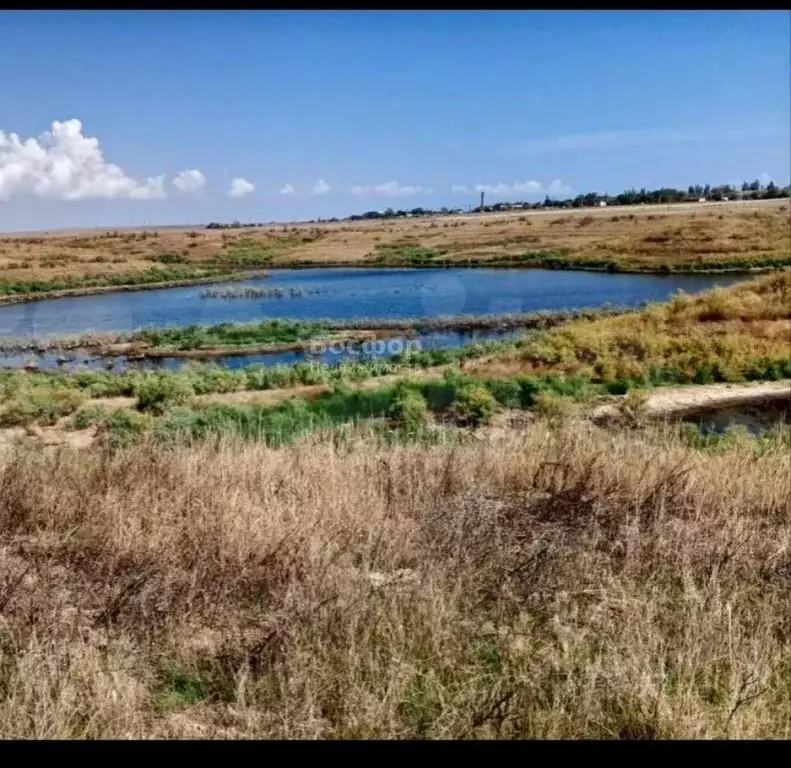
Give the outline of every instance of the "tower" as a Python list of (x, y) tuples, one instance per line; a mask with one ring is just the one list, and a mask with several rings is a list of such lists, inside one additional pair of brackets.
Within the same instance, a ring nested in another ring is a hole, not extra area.
[(483, 212), (484, 208), (484, 200), (485, 192), (481, 192), (480, 205), (480, 211)]

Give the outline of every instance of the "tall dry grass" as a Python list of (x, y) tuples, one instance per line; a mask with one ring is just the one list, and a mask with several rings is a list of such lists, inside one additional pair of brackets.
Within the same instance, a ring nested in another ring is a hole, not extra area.
[[(697, 295), (678, 294), (666, 302), (652, 304), (638, 312), (586, 321), (574, 321), (529, 337), (520, 348), (509, 348), (488, 358), (471, 361), (468, 370), (485, 375), (534, 371), (588, 376), (595, 381), (611, 382), (618, 379), (651, 380), (653, 384), (753, 380), (784, 377), (791, 357), (791, 270), (785, 270), (726, 288), (716, 288)], [(774, 365), (779, 372), (771, 376)]]
[(145, 444), (115, 452), (12, 450), (0, 462), (0, 737), (591, 737), (788, 738), (791, 734), (791, 469), (786, 451), (758, 455), (746, 443), (716, 454), (692, 450), (668, 434), (606, 433), (574, 420), (551, 428), (540, 420), (523, 432), (425, 448), (313, 441), (277, 451), (258, 444), (196, 445), (169, 449)]

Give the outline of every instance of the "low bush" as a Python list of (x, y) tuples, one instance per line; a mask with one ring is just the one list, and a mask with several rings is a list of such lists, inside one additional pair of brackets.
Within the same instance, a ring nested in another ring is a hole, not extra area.
[(148, 411), (154, 414), (161, 415), (171, 407), (186, 404), (195, 393), (193, 388), (185, 377), (150, 373), (141, 377), (135, 385), (134, 394), (137, 399), (136, 407), (141, 411)]
[(489, 422), (498, 409), (497, 401), (490, 391), (484, 386), (478, 385), (465, 387), (459, 391), (454, 407), (456, 416), (460, 424), (475, 427), (483, 425)]
[(428, 423), (428, 404), (424, 396), (418, 391), (411, 387), (403, 387), (397, 395), (389, 410), (392, 423), (408, 434), (416, 434)]
[(19, 391), (14, 397), (7, 401), (0, 412), (0, 426), (24, 426), (36, 422), (42, 425), (53, 425), (62, 417), (74, 413), (84, 402), (86, 398), (84, 393), (74, 389), (60, 388), (32, 388)]

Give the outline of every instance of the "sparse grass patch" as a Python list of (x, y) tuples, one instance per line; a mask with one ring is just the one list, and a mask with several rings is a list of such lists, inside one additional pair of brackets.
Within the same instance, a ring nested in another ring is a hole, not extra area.
[(444, 252), (422, 246), (417, 243), (400, 243), (376, 244), (374, 252), (367, 255), (364, 259), (376, 265), (426, 265), (435, 262), (443, 256)]

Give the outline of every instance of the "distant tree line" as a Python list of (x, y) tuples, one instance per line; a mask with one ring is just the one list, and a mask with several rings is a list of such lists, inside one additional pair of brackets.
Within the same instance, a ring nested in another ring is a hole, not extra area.
[[(758, 179), (751, 182), (746, 181), (739, 187), (726, 184), (717, 186), (705, 185), (690, 185), (686, 190), (667, 187), (651, 190), (645, 189), (630, 189), (616, 195), (589, 193), (565, 199), (545, 197), (544, 201), (532, 203), (522, 201), (494, 203), (483, 207), (483, 212), (492, 212), (514, 210), (533, 210), (551, 208), (576, 208), (606, 205), (634, 205), (667, 204), (698, 201), (702, 199), (709, 201), (772, 199), (791, 196), (791, 187), (780, 188), (772, 180), (764, 186)], [(383, 219), (446, 215), (464, 213), (467, 209), (443, 207), (436, 209), (419, 207), (408, 210), (388, 208), (383, 211), (370, 211), (349, 216), (349, 220)], [(482, 210), (479, 205), (468, 209), (473, 212)]]
[[(715, 186), (709, 185), (690, 185), (686, 190), (667, 187), (650, 190), (645, 188), (627, 190), (617, 195), (601, 194), (593, 192), (564, 199), (547, 197), (541, 202), (499, 202), (482, 207), (484, 212), (491, 212), (515, 210), (561, 209), (617, 205), (621, 206), (636, 205), (667, 204), (699, 201), (756, 200), (791, 197), (791, 186), (779, 187), (773, 180), (764, 185), (757, 179), (751, 182), (744, 181), (740, 187), (727, 184)], [(348, 216), (345, 220), (352, 221), (379, 219), (408, 218), (449, 215), (482, 211), (480, 206), (466, 208), (449, 208), (444, 206), (436, 209), (420, 207), (409, 209), (394, 209), (389, 207), (382, 211), (373, 210)], [(267, 226), (263, 223), (244, 223), (235, 221), (230, 223), (209, 222), (206, 229), (235, 229)], [(336, 222), (341, 219), (333, 218), (312, 220), (308, 223)]]
[(206, 227), (206, 229), (233, 229), (246, 228), (263, 227), (266, 225), (262, 222), (255, 223), (253, 222), (244, 223), (237, 221), (232, 221), (234, 222), (226, 223), (210, 222)]

